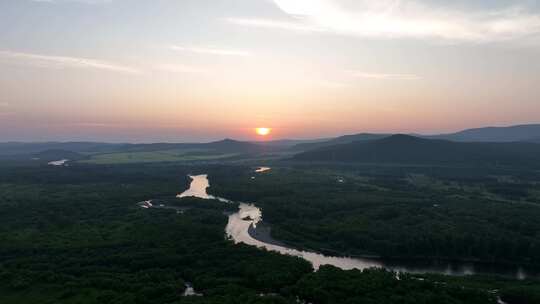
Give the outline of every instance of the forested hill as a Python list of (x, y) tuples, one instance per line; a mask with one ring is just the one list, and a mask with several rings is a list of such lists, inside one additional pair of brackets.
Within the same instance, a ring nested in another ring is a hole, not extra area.
[(520, 125), (505, 127), (488, 127), (464, 130), (456, 133), (440, 135), (429, 137), (433, 139), (442, 139), (455, 141), (474, 142), (505, 142), (528, 141), (532, 138), (538, 138), (540, 135), (540, 124), (531, 124), (527, 125)]
[(467, 143), (438, 140), (426, 139), (405, 135), (394, 135), (383, 139), (368, 141), (358, 141), (351, 143), (331, 146), (294, 155), (294, 159), (300, 161), (326, 161), (349, 162), (382, 163), (478, 163), (540, 165), (540, 144), (530, 143)]
[(364, 141), (381, 139), (392, 135), (390, 134), (380, 134), (362, 133), (360, 134), (346, 135), (334, 138), (329, 140), (325, 140), (316, 142), (298, 144), (292, 147), (292, 150), (299, 151), (307, 151), (339, 144), (345, 144), (354, 142), (359, 141)]
[[(455, 133), (431, 135), (409, 134), (420, 138), (446, 140), (460, 142), (533, 142), (540, 143), (540, 124), (531, 124), (527, 125), (519, 125), (503, 127), (487, 127), (463, 130)], [(310, 143), (300, 143), (293, 146), (290, 150), (297, 151), (307, 151), (330, 146), (340, 144), (346, 144), (358, 141), (375, 140), (391, 136), (393, 134), (377, 133), (362, 133), (358, 134), (346, 135), (325, 140), (321, 139)]]

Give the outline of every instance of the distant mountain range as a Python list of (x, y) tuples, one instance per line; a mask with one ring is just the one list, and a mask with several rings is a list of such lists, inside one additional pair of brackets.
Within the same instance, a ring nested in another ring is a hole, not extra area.
[(319, 138), (317, 139), (299, 139), (301, 140), (293, 139), (284, 139), (265, 141), (254, 141), (250, 143), (252, 143), (260, 145), (265, 146), (280, 148), (290, 148), (299, 145), (321, 143), (319, 142), (324, 142), (332, 140), (334, 138)]
[[(297, 153), (315, 150), (319, 153), (321, 148), (353, 143), (357, 147), (359, 142), (370, 142), (392, 137), (392, 134), (378, 134), (362, 133), (331, 138), (324, 138), (308, 140), (299, 140), (289, 139), (261, 142), (251, 142), (228, 139), (207, 143), (163, 143), (141, 144), (85, 142), (56, 142), (34, 143), (20, 143), (16, 142), (0, 143), (0, 158), (9, 158), (15, 155), (23, 157), (34, 157), (39, 158), (39, 154), (49, 150), (49, 156), (56, 155), (65, 155), (71, 152), (79, 154), (70, 156), (80, 159), (81, 155), (126, 152), (144, 152), (161, 151), (181, 149), (206, 150), (227, 153), (263, 153), (283, 151), (290, 153)], [(523, 125), (507, 127), (491, 127), (465, 130), (457, 133), (436, 135), (413, 135), (418, 138), (459, 142), (497, 142), (501, 143), (522, 142), (540, 143), (540, 124), (533, 125)], [(401, 148), (392, 146), (392, 149)]]
[(301, 153), (294, 156), (294, 160), (302, 161), (347, 162), (380, 163), (472, 163), (479, 164), (483, 163), (510, 164), (527, 164), (533, 162), (540, 165), (540, 144), (521, 142), (502, 143), (482, 142), (455, 142), (446, 140), (430, 139), (421, 138), (408, 135), (394, 135), (380, 139), (368, 141), (357, 141), (350, 143), (329, 146)]
[(391, 134), (381, 134), (359, 133), (361, 134), (350, 135), (346, 135), (334, 138), (327, 140), (321, 140), (316, 142), (306, 143), (301, 143), (291, 147), (291, 150), (298, 151), (304, 151), (311, 150), (327, 146), (332, 146), (332, 145), (349, 143), (357, 141), (363, 141), (380, 139), (393, 135)]
[[(435, 135), (407, 134), (412, 136), (429, 139), (439, 139), (463, 142), (540, 142), (540, 124), (533, 124), (529, 125), (521, 125), (506, 127), (492, 127), (469, 129), (455, 133)], [(302, 143), (294, 146), (290, 149), (296, 151), (306, 151), (332, 145), (350, 143), (357, 141), (361, 141), (381, 139), (393, 135), (391, 134), (381, 134), (362, 133), (358, 134), (341, 136), (327, 140), (323, 140), (313, 143)]]
[(454, 141), (475, 142), (504, 142), (527, 141), (538, 141), (540, 138), (540, 124), (532, 124), (530, 125), (521, 125), (506, 127), (491, 127), (470, 129), (455, 133), (432, 136), (428, 136), (429, 138), (450, 140)]

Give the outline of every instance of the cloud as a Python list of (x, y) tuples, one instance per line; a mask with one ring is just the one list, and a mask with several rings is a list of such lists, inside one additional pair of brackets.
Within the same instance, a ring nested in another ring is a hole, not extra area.
[(371, 79), (378, 80), (420, 80), (421, 78), (420, 76), (413, 74), (394, 74), (374, 73), (370, 73), (355, 71), (351, 72), (352, 77)]
[(208, 73), (209, 71), (210, 70), (204, 68), (193, 66), (178, 64), (163, 64), (155, 67), (155, 69), (167, 72), (178, 73), (199, 74)]
[(5, 102), (0, 102), (0, 108), (6, 108), (10, 106), (9, 103)]
[(365, 37), (406, 38), (435, 38), (454, 41), (485, 42), (502, 41), (540, 34), (540, 14), (527, 9), (523, 6), (514, 6), (487, 11), (450, 9), (441, 5), (429, 4), (425, 1), (384, 0), (272, 0), (284, 12), (291, 17), (293, 21), (286, 21), (254, 18), (250, 19), (240, 18), (228, 18), (228, 22), (244, 26), (281, 29), (305, 32), (324, 32)]
[(197, 47), (172, 46), (169, 48), (176, 51), (181, 51), (202, 54), (218, 55), (225, 56), (242, 56), (244, 57), (253, 55), (250, 52), (242, 50), (224, 49), (219, 48)]
[(299, 22), (295, 22), (279, 20), (268, 19), (250, 18), (226, 18), (225, 20), (226, 22), (242, 26), (254, 27), (267, 28), (271, 28), (284, 30), (288, 30), (302, 32), (325, 32), (325, 29), (308, 24), (303, 24)]
[(0, 59), (7, 59), (9, 63), (15, 62), (43, 68), (75, 68), (92, 69), (133, 74), (141, 73), (141, 71), (137, 69), (104, 61), (97, 60), (93, 59), (61, 56), (55, 56), (36, 54), (16, 52), (6, 51), (0, 51)]

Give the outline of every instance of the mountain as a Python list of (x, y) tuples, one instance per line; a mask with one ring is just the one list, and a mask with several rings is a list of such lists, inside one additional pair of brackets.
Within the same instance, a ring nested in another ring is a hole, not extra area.
[(469, 143), (427, 139), (406, 135), (395, 135), (381, 139), (368, 141), (358, 141), (346, 144), (335, 145), (301, 153), (294, 156), (293, 160), (304, 161), (329, 161), (375, 163), (444, 163), (507, 164), (528, 164), (532, 162), (540, 165), (540, 144), (516, 142), (512, 143), (483, 143), (479, 142)]
[[(540, 142), (540, 124), (532, 124), (528, 125), (521, 125), (505, 127), (492, 127), (469, 129), (454, 133), (446, 134), (429, 135), (411, 134), (412, 136), (430, 139), (438, 139), (462, 142), (515, 142), (519, 141), (534, 142)], [(310, 143), (299, 143), (291, 147), (291, 151), (307, 151), (338, 144), (351, 143), (355, 141), (361, 141), (381, 139), (393, 135), (391, 134), (385, 134), (361, 133), (359, 134), (347, 135), (329, 139), (320, 139)]]
[(317, 142), (308, 143), (304, 143), (298, 144), (292, 147), (291, 150), (298, 151), (306, 151), (334, 145), (341, 144), (351, 143), (357, 141), (366, 141), (380, 139), (390, 136), (390, 134), (379, 134), (363, 133), (359, 133), (361, 134), (346, 135), (327, 140), (321, 140)]
[(225, 139), (220, 141), (203, 144), (201, 144), (201, 147), (218, 151), (229, 152), (261, 152), (271, 150), (269, 147), (265, 147), (261, 145), (248, 142), (240, 141), (229, 139)]
[[(163, 143), (141, 144), (117, 144), (94, 142), (56, 142), (28, 143), (14, 142), (0, 143), (0, 158), (25, 155), (30, 156), (37, 153), (49, 150), (62, 150), (80, 153), (98, 154), (122, 152), (148, 152), (181, 149), (208, 150), (231, 153), (272, 152), (279, 151), (298, 152), (315, 150), (340, 144), (346, 144), (361, 141), (370, 141), (382, 139), (391, 136), (390, 134), (359, 133), (361, 134), (346, 135), (334, 138), (324, 138), (309, 140), (294, 140), (288, 139), (263, 142), (247, 142), (228, 139), (207, 143)], [(506, 127), (490, 127), (464, 130), (456, 133), (435, 135), (414, 135), (418, 137), (429, 139), (436, 139), (460, 142), (529, 142), (540, 143), (540, 124), (531, 124)]]
[(321, 138), (317, 139), (285, 139), (266, 141), (253, 141), (252, 143), (259, 145), (283, 148), (288, 148), (296, 146), (296, 145), (307, 144), (323, 142), (331, 140), (331, 138)]
[(532, 124), (528, 125), (520, 125), (505, 127), (491, 127), (470, 129), (450, 134), (446, 134), (431, 136), (427, 136), (428, 138), (437, 139), (443, 139), (455, 141), (474, 142), (504, 142), (523, 141), (527, 141), (533, 138), (540, 138), (540, 124)]

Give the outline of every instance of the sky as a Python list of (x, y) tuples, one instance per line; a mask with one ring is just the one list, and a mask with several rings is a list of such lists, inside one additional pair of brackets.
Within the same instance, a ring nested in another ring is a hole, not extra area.
[(110, 142), (207, 141), (228, 138), (247, 140), (262, 139), (253, 132), (256, 127), (273, 128), (269, 138), (314, 138), (365, 132), (421, 133), (432, 134), (484, 126), (499, 126), (540, 122), (540, 3), (536, 0), (513, 1), (501, 0), (219, 0), (1, 0), (0, 8), (0, 141), (106, 141)]

